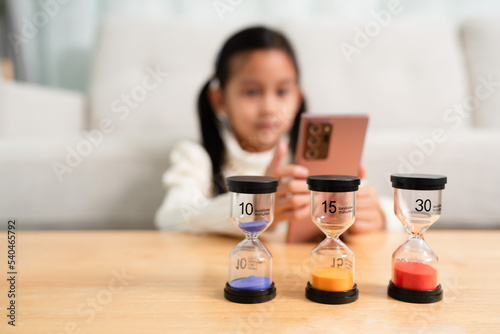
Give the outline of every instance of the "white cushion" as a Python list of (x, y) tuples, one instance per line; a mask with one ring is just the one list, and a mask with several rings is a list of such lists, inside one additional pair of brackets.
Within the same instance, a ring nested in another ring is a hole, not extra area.
[[(301, 67), (303, 86), (311, 113), (368, 113), (372, 116), (371, 125), (378, 128), (399, 126), (412, 127), (426, 127), (444, 123), (443, 114), (455, 104), (462, 103), (467, 93), (466, 75), (456, 27), (447, 21), (407, 20), (400, 22), (395, 19), (358, 54), (353, 55), (351, 64), (347, 62), (339, 47), (342, 42), (353, 43), (355, 25), (364, 28), (364, 22), (291, 21), (278, 25), (292, 41), (298, 54)], [(233, 23), (151, 20), (111, 17), (104, 21), (97, 49), (90, 88), (91, 108), (91, 124), (94, 128), (102, 117), (117, 117), (112, 108), (113, 103), (126, 108), (124, 102), (117, 104), (122, 94), (130, 94), (134, 89), (139, 90), (142, 82), (148, 75), (146, 68), (154, 69), (158, 66), (161, 70), (169, 73), (168, 77), (131, 111), (130, 116), (119, 122), (117, 130), (126, 132), (156, 129), (196, 133), (196, 100), (201, 87), (212, 73), (216, 55), (226, 38), (245, 24), (240, 22), (238, 26)], [(469, 125), (469, 119), (465, 117), (461, 125)]]
[[(192, 135), (198, 132), (196, 110), (197, 97), (202, 87), (213, 73), (216, 56), (224, 41), (235, 28), (243, 23), (214, 23), (170, 20), (140, 19), (121, 17), (111, 17), (103, 21), (99, 38), (90, 86), (91, 125), (94, 129), (103, 117), (109, 117), (117, 120), (117, 133), (124, 132), (129, 133), (158, 129), (170, 131), (181, 136), (185, 134)], [(155, 82), (149, 78), (151, 69), (169, 73), (155, 88), (148, 90), (142, 88), (144, 79), (150, 84)], [(127, 107), (125, 103), (120, 101), (122, 94), (130, 95), (134, 92), (147, 91), (147, 96), (143, 100), (131, 98), (138, 105), (134, 108)], [(128, 108), (131, 116), (120, 118)], [(120, 108), (124, 112), (113, 112)]]
[[(284, 25), (285, 30), (297, 50), (301, 66), (304, 87), (309, 104), (309, 110), (313, 113), (369, 113), (371, 126), (377, 128), (422, 128), (447, 123), (443, 119), (443, 113), (455, 103), (461, 103), (467, 91), (466, 75), (456, 29), (451, 23), (444, 21), (432, 21), (421, 19), (407, 19), (401, 22), (394, 17), (390, 23), (382, 28), (377, 36), (370, 38), (371, 42), (364, 48), (359, 48), (359, 53), (352, 55), (350, 64), (341, 49), (346, 43), (355, 46), (354, 39), (357, 35), (354, 29), (357, 27), (363, 31), (370, 20), (361, 22), (343, 21), (290, 22)], [(469, 120), (465, 118), (463, 125), (468, 124)]]
[[(500, 175), (498, 171), (500, 167), (500, 133), (495, 130), (478, 129), (462, 130), (454, 130), (450, 128), (436, 128), (428, 131), (410, 131), (404, 130), (388, 132), (384, 131), (370, 131), (366, 139), (363, 161), (367, 168), (367, 181), (378, 189), (379, 194), (393, 198), (393, 191), (390, 181), (390, 174), (395, 173), (420, 173), (441, 174), (448, 176), (448, 182), (443, 193), (443, 215), (433, 228), (499, 228), (500, 207), (497, 203), (500, 196)], [(432, 132), (438, 129), (443, 129), (442, 135), (434, 138), (441, 138), (430, 143)]]
[[(468, 21), (463, 25), (464, 46), (470, 71), (472, 91), (474, 93), (475, 89), (480, 89), (479, 102), (478, 107), (475, 113), (475, 123), (477, 126), (500, 129), (500, 60), (500, 17), (483, 17)], [(484, 84), (485, 81), (493, 81), (496, 85)]]
[[(140, 136), (107, 134), (95, 145), (89, 145), (87, 134), (80, 134), (58, 139), (28, 140), (8, 140), (0, 141), (0, 175), (2, 179), (0, 190), (0, 220), (5, 221), (9, 218), (16, 218), (23, 229), (68, 229), (153, 228), (153, 218), (164, 197), (164, 190), (160, 179), (167, 166), (169, 147), (172, 139), (167, 133), (159, 134), (145, 133)], [(65, 165), (69, 169), (57, 169), (64, 172), (55, 173), (54, 164)], [(86, 141), (87, 149), (83, 150), (83, 145)]]
[(84, 128), (84, 98), (82, 94), (74, 92), (56, 89), (44, 88), (38, 86), (26, 84), (5, 82), (0, 81), (0, 138), (25, 138), (46, 137), (63, 136), (76, 133)]

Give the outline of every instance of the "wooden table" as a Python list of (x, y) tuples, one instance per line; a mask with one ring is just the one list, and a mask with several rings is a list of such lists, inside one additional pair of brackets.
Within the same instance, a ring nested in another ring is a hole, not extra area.
[[(406, 237), (402, 234), (381, 233), (358, 236), (351, 239), (349, 245), (356, 255), (356, 279), (360, 292), (359, 299), (350, 305), (326, 305), (314, 303), (305, 298), (304, 290), (309, 274), (309, 254), (313, 244), (291, 245), (269, 240), (265, 243), (272, 253), (274, 261), (274, 278), (278, 293), (273, 301), (253, 305), (237, 304), (226, 301), (223, 296), (223, 288), (227, 278), (229, 253), (239, 240), (230, 238), (148, 231), (79, 231), (17, 232), (17, 316), (15, 328), (7, 325), (6, 308), (8, 304), (6, 279), (2, 278), (0, 286), (1, 333), (212, 333), (403, 333), (455, 333), (500, 332), (500, 231), (431, 231), (426, 234), (427, 241), (440, 257), (439, 279), (444, 288), (444, 300), (434, 304), (410, 304), (390, 299), (387, 294), (392, 252)], [(3, 278), (6, 274), (6, 233), (2, 232), (0, 238)]]

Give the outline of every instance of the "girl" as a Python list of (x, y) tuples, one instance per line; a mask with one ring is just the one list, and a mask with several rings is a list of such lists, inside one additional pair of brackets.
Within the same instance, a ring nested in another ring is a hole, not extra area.
[[(198, 100), (198, 109), (203, 145), (187, 141), (180, 142), (172, 149), (170, 159), (171, 166), (163, 176), (163, 182), (167, 189), (167, 195), (156, 215), (156, 225), (162, 229), (220, 233), (241, 236), (241, 232), (229, 221), (230, 198), (225, 185), (225, 178), (232, 175), (265, 175), (280, 178), (280, 185), (276, 194), (274, 225), (294, 218), (299, 219), (310, 215), (310, 195), (305, 179), (308, 175), (308, 169), (291, 163), (297, 143), (300, 116), (305, 110), (305, 103), (298, 83), (299, 72), (296, 58), (289, 42), (281, 33), (262, 27), (254, 27), (242, 31), (229, 38), (218, 55), (214, 76), (203, 87)], [(351, 233), (365, 232), (384, 228), (385, 222), (375, 190), (370, 187), (361, 187), (357, 195), (357, 220), (350, 229)]]

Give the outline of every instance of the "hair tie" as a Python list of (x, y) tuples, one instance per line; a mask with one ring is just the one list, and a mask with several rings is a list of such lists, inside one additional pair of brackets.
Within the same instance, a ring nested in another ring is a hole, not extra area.
[(218, 78), (214, 77), (214, 78), (210, 80), (209, 87), (211, 89), (215, 90), (220, 88), (220, 82)]

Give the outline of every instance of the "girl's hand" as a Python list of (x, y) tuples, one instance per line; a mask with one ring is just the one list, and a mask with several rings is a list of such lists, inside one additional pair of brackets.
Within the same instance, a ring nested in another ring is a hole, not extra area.
[[(355, 222), (347, 231), (354, 234), (364, 233), (374, 231), (383, 230), (385, 227), (385, 217), (380, 205), (375, 187), (369, 186), (361, 186), (357, 192), (356, 197), (356, 218)], [(360, 177), (363, 178), (366, 174), (366, 170), (364, 166), (361, 166), (360, 171)]]
[(282, 165), (281, 161), (286, 156), (288, 149), (285, 143), (279, 142), (273, 159), (266, 170), (266, 176), (271, 176), (280, 179), (280, 184), (276, 193), (275, 210), (275, 217), (274, 222), (278, 223), (285, 220), (298, 219), (310, 216), (310, 194), (305, 179), (309, 173), (307, 168), (297, 165)]

